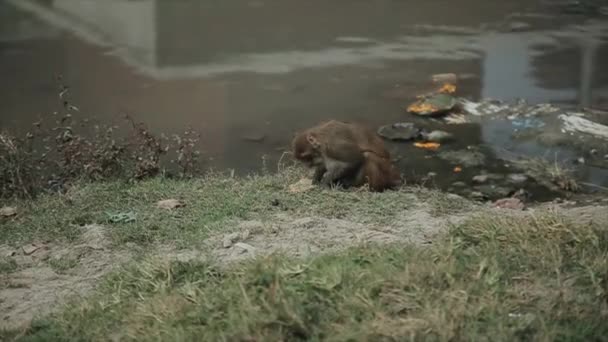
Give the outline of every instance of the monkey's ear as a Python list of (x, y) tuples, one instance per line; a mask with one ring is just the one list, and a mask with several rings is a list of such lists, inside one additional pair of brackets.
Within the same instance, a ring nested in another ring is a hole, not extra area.
[(309, 134), (306, 137), (306, 138), (309, 143), (313, 148), (317, 149), (320, 147), (320, 143), (319, 142), (313, 135)]

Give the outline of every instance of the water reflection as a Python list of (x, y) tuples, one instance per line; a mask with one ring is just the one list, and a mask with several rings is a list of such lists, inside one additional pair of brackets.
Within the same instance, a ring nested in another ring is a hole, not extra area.
[[(449, 8), (443, 0), (402, 2), (386, 0), (343, 2), (281, 0), (240, 2), (183, 0), (98, 1), (94, 0), (0, 0), (0, 74), (1, 126), (25, 130), (38, 117), (59, 109), (52, 74), (61, 73), (73, 90), (74, 99), (81, 108), (101, 121), (113, 121), (123, 113), (129, 113), (158, 131), (177, 132), (188, 126), (203, 132), (205, 150), (215, 157), (215, 166), (249, 170), (259, 168), (261, 156), (268, 153), (270, 164), (276, 161), (294, 130), (327, 118), (364, 120), (376, 125), (410, 119), (401, 108), (426, 88), (429, 75), (446, 71), (469, 75), (458, 88), (462, 96), (510, 99), (524, 97), (536, 102), (549, 101), (586, 105), (606, 103), (606, 87), (599, 80), (603, 61), (608, 57), (605, 22), (580, 18), (554, 20), (555, 12), (532, 1), (497, 1), (467, 0)], [(495, 153), (506, 147), (532, 154), (539, 146), (513, 145), (510, 139), (511, 127), (501, 122), (450, 128), (460, 137), (454, 149), (482, 142), (497, 146)], [(417, 172), (445, 167), (426, 158), (424, 153), (399, 144), (394, 150), (408, 156), (403, 167), (422, 166)], [(506, 30), (514, 19), (529, 21), (523, 32)], [(562, 59), (554, 57), (564, 51), (576, 51)]]

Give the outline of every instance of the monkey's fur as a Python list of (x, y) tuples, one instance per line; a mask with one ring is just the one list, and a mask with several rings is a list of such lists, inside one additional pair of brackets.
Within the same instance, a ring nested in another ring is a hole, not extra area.
[(297, 134), (293, 139), (292, 146), (294, 157), (308, 166), (315, 169), (313, 183), (328, 186), (332, 184), (340, 184), (345, 187), (369, 185), (370, 190), (379, 192), (400, 186), (401, 182), (400, 174), (392, 164), (389, 153), (385, 147), (383, 141), (374, 131), (360, 124), (331, 120), (320, 124)]

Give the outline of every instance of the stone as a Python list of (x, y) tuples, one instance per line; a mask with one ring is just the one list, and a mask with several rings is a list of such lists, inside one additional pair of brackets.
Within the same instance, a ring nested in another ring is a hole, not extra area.
[(530, 24), (523, 22), (513, 22), (509, 24), (509, 30), (515, 32), (525, 31), (526, 30), (530, 28), (531, 26)]
[(477, 187), (476, 186), (476, 190), (484, 194), (484, 196), (491, 199), (494, 198), (502, 198), (506, 197), (512, 192), (511, 189), (503, 187), (492, 185), (482, 185)]
[(485, 174), (483, 175), (478, 175), (473, 177), (472, 179), (473, 183), (482, 184), (487, 182), (489, 178), (487, 174), (486, 176)]
[(511, 174), (507, 176), (508, 180), (508, 181), (512, 183), (519, 184), (526, 182), (528, 179), (529, 178), (525, 175), (523, 174)]
[(240, 234), (238, 233), (232, 233), (224, 236), (223, 241), (223, 247), (225, 248), (229, 248), (240, 238)]
[(315, 187), (312, 182), (312, 179), (303, 178), (298, 181), (298, 182), (289, 185), (288, 190), (291, 193), (300, 193), (308, 191), (314, 188)]
[(520, 199), (516, 198), (504, 198), (498, 200), (494, 202), (494, 207), (505, 209), (519, 210), (523, 210), (525, 207), (523, 203)]
[(239, 242), (234, 245), (235, 248), (238, 248), (245, 252), (252, 253), (250, 254), (255, 254), (255, 252), (256, 248), (250, 245), (245, 243)]
[(465, 167), (474, 167), (483, 165), (485, 162), (485, 155), (480, 152), (476, 151), (466, 150), (458, 150), (456, 151), (444, 151), (439, 153), (438, 156), (440, 158)]
[(37, 250), (41, 248), (42, 247), (34, 244), (30, 244), (22, 246), (22, 249), (25, 255), (30, 255), (37, 251)]
[(467, 184), (466, 183), (461, 181), (457, 181), (457, 182), (452, 183), (452, 186), (461, 188), (462, 187), (467, 187)]
[(17, 215), (17, 208), (8, 206), (3, 206), (5, 207), (0, 208), (0, 217), (9, 217)]
[(476, 191), (474, 191), (469, 194), (469, 195), (472, 199), (477, 200), (485, 200), (486, 198), (486, 197), (482, 192)]
[(176, 199), (169, 199), (165, 200), (162, 200), (158, 202), (157, 203), (157, 207), (160, 209), (170, 210), (181, 207), (185, 206), (186, 205), (182, 202)]

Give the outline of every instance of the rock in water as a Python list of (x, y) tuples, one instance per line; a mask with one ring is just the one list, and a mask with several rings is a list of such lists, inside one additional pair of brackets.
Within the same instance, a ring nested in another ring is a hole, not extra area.
[(483, 165), (485, 162), (485, 155), (481, 152), (470, 150), (459, 150), (455, 151), (445, 151), (438, 154), (439, 158), (449, 161), (456, 164), (460, 164), (465, 167), (475, 167)]
[(407, 141), (415, 139), (419, 137), (422, 131), (416, 127), (413, 123), (405, 123), (396, 123), (380, 127), (377, 131), (378, 135), (390, 140), (396, 140)]
[(512, 174), (508, 175), (508, 181), (512, 183), (519, 184), (526, 182), (528, 179), (528, 177), (526, 175), (522, 174)]
[(488, 181), (489, 177), (488, 175), (477, 175), (472, 178), (473, 183), (477, 183), (480, 184), (485, 183)]

